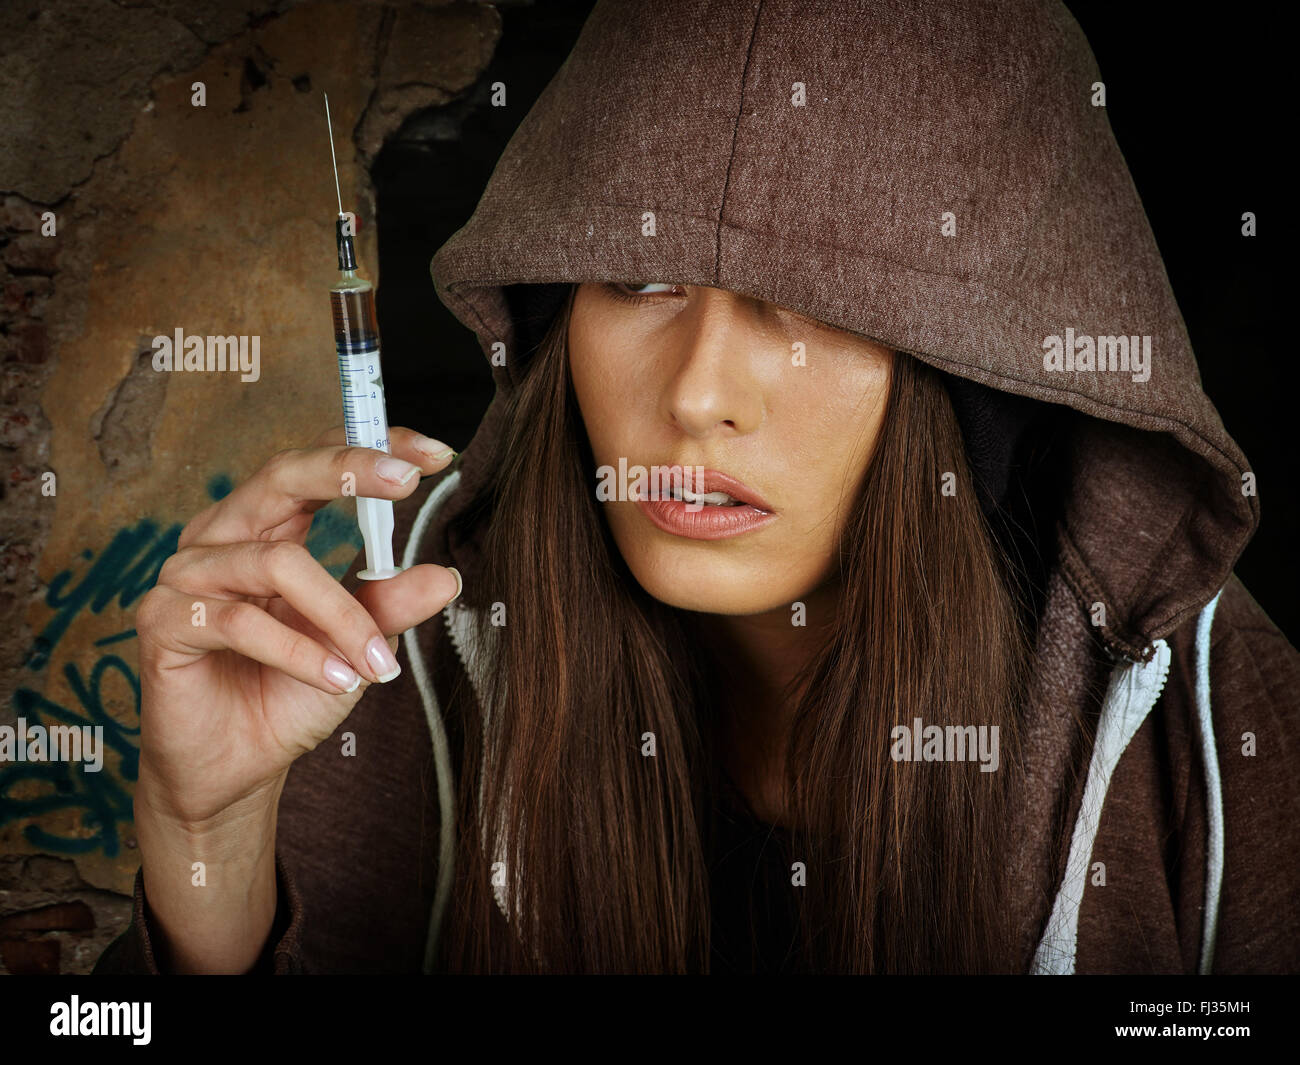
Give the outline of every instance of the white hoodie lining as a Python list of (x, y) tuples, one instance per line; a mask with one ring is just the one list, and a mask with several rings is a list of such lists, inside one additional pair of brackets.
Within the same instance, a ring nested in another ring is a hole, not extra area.
[(1224, 862), (1224, 815), (1220, 772), (1211, 713), (1210, 686), (1211, 630), (1215, 612), (1221, 595), (1221, 590), (1201, 612), (1198, 621), (1196, 644), (1196, 698), (1198, 731), (1200, 736), (1205, 773), (1207, 816), (1207, 846), (1205, 900), (1202, 947), (1199, 971), (1204, 976), (1212, 971)]
[(1070, 974), (1075, 970), (1079, 913), (1091, 862), (1092, 852), (1107, 791), (1119, 759), (1153, 707), (1167, 681), (1171, 657), (1166, 641), (1156, 640), (1154, 656), (1150, 662), (1121, 662), (1112, 672), (1098, 724), (1084, 792), (1070, 844), (1065, 875), (1054, 902), (1045, 933), (1035, 954), (1033, 972), (1037, 974)]

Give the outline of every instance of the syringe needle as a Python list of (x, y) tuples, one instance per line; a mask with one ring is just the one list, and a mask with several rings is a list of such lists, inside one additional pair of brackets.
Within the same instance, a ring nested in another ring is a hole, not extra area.
[(332, 133), (332, 120), (331, 122), (328, 100), (328, 94), (324, 92), (325, 105), (327, 120), (327, 127), (329, 135), (333, 167), (340, 218), (345, 217), (342, 208), (336, 157), (334, 143)]

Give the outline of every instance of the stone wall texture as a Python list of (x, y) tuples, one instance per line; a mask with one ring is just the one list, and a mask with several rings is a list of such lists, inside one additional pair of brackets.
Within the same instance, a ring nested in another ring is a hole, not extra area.
[[(138, 861), (132, 826), (139, 688), (133, 614), (186, 521), (284, 447), (303, 446), (342, 418), (325, 291), (333, 281), (334, 194), (321, 93), (329, 91), (345, 209), (356, 211), (362, 274), (379, 282), (370, 165), (388, 135), (417, 110), (453, 101), (475, 83), (492, 57), (502, 20), (494, 5), (469, 3), (128, 0), (15, 1), (0, 6), (0, 285), (0, 725), (103, 725), (106, 754), (98, 774), (68, 763), (0, 762), (0, 973), (86, 972), (129, 919), (129, 892)], [(259, 337), (260, 376), (247, 382), (231, 371), (161, 373), (154, 370), (152, 338), (183, 334)], [(360, 545), (350, 502), (320, 511), (308, 547), (340, 576)]]

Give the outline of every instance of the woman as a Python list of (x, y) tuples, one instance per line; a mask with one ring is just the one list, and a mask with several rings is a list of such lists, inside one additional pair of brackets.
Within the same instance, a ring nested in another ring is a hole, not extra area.
[[(892, 972), (1279, 971), (1300, 967), (1299, 795), (1282, 755), (1300, 740), (1297, 655), (1231, 574), (1259, 519), (1248, 466), (1208, 401), (1144, 213), (1092, 89), (1101, 77), (1079, 28), (1062, 7), (763, 3), (671, 7), (601, 2), (561, 71), (510, 142), (472, 219), (433, 259), (438, 295), (479, 338), (496, 375), (498, 396), (462, 457), (405, 429), (393, 432), (393, 461), (341, 447), (341, 432), (279, 456), (191, 523), (139, 613), (143, 699), (137, 826), (143, 860), (132, 928), (106, 952), (98, 971), (833, 971)], [(395, 499), (406, 573), (388, 582), (338, 585), (300, 548), (313, 511), (339, 492), (343, 472), (356, 474), (358, 493)], [(206, 628), (190, 625), (196, 601), (208, 603)], [(404, 663), (383, 655), (403, 632)]]

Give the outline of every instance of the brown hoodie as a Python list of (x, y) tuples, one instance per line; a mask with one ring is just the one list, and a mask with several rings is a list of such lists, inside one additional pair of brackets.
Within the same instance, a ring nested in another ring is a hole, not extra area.
[[(431, 267), (438, 294), (492, 355), (498, 391), (477, 435), (455, 465), (398, 506), (394, 546), (407, 562), (454, 563), (475, 587), (479, 539), (451, 542), (446, 526), (482, 479), (486, 442), (500, 434), (515, 354), (535, 344), (560, 285), (592, 281), (647, 280), (720, 287), (769, 301), (887, 344), (955, 377), (1055, 407), (1069, 477), (1038, 623), (1025, 752), (1027, 793), (1019, 797), (1002, 890), (1016, 919), (1024, 972), (1300, 972), (1300, 790), (1292, 770), (1300, 751), (1300, 658), (1231, 573), (1259, 518), (1248, 465), (1206, 396), (1151, 230), (1093, 86), (1102, 79), (1081, 30), (1060, 3), (750, 0), (657, 5), (600, 0), (571, 55), (508, 145), (473, 217), (438, 253)], [(282, 905), (261, 966), (274, 971), (421, 971), (447, 908), (452, 757), (441, 713), (457, 674), (486, 668), (467, 638), (469, 607), (460, 604), (404, 635), (402, 677), (368, 691), (337, 735), (293, 766), (281, 802), (277, 853)], [(133, 925), (105, 953), (96, 971), (155, 972), (142, 878), (137, 877)], [(358, 735), (357, 758), (337, 757), (342, 731)]]

